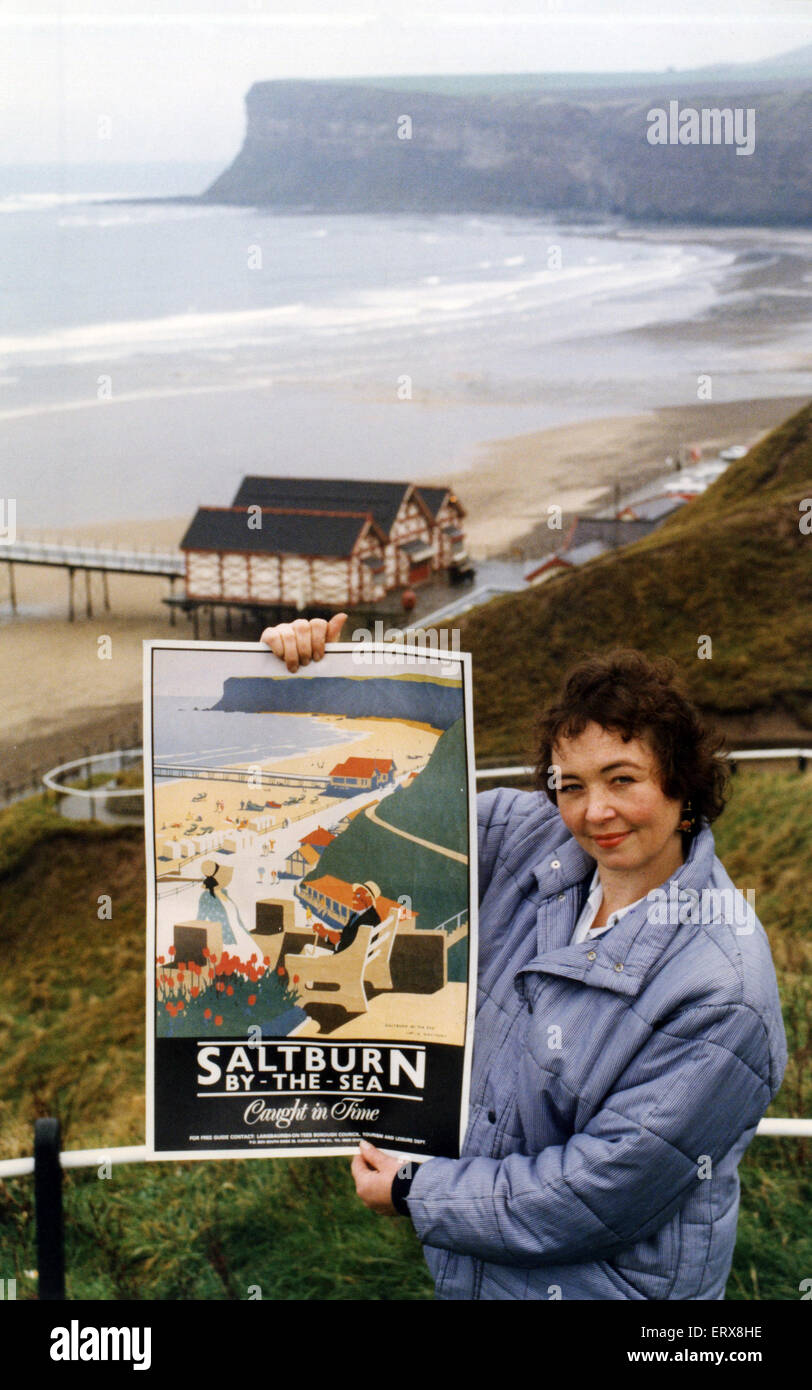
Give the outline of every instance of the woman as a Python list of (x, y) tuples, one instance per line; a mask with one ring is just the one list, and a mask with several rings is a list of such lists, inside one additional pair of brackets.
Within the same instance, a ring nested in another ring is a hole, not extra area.
[[(501, 789), (479, 794), (479, 987), (468, 1128), (460, 1160), (437, 1158), (405, 1168), (365, 1141), (351, 1166), (360, 1198), (374, 1211), (409, 1213), (442, 1299), (722, 1300), (735, 1242), (739, 1192), (737, 1166), (784, 1074), (786, 1048), (775, 976), (765, 932), (715, 856), (710, 822), (722, 810), (725, 770), (716, 746), (674, 681), (670, 662), (652, 664), (637, 652), (619, 652), (579, 664), (539, 723), (538, 793)], [(335, 618), (330, 625), (271, 629), (263, 635), (278, 655), (319, 658), (341, 629)]]

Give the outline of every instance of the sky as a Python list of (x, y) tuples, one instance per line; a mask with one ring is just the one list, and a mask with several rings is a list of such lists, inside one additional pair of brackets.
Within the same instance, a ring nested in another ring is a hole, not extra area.
[(438, 0), (194, 0), (0, 0), (0, 158), (3, 163), (183, 160), (230, 162), (243, 142), (245, 93), (253, 82), (273, 79), (468, 72), (643, 71), (762, 59), (812, 42), (812, 0)]

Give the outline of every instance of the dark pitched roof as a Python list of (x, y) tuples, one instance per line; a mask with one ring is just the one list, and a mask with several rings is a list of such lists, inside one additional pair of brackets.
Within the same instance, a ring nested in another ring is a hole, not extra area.
[(564, 563), (574, 566), (580, 566), (605, 553), (609, 548), (603, 541), (593, 540), (568, 549), (560, 554), (560, 558)]
[(250, 475), (244, 478), (234, 498), (233, 506), (259, 505), (295, 509), (315, 509), (370, 512), (388, 536), (406, 493), (412, 485), (408, 483), (349, 479), (280, 478)]
[(551, 569), (578, 567), (607, 552), (609, 548), (605, 543), (599, 540), (593, 540), (572, 548), (568, 548), (553, 553), (532, 570), (524, 575), (525, 582), (531, 583), (540, 575)]
[[(249, 527), (248, 521), (256, 513), (249, 513), (248, 507), (220, 508), (199, 508), (180, 544), (182, 550), (194, 549), (320, 556), (349, 556), (363, 529), (371, 519), (363, 512), (293, 511), (262, 507), (262, 529)], [(378, 540), (382, 537), (375, 527)]]
[(656, 528), (657, 522), (653, 520), (636, 520), (622, 521), (614, 518), (594, 517), (578, 517), (566, 540), (564, 553), (590, 542), (599, 541), (609, 548), (621, 547), (647, 535)]
[(429, 508), (435, 519), (444, 500), (448, 497), (458, 510), (460, 516), (465, 516), (466, 512), (453, 488), (449, 486), (432, 487), (417, 483), (416, 489)]

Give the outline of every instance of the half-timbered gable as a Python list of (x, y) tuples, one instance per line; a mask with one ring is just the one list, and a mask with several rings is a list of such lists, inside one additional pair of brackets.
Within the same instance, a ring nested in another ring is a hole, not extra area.
[(465, 534), (462, 523), (465, 511), (455, 493), (447, 487), (430, 487), (418, 484), (417, 491), (431, 513), (434, 550), (433, 568), (438, 569), (447, 569), (463, 563), (468, 559), (465, 547)]
[(407, 490), (390, 531), (391, 550), (387, 555), (387, 577), (390, 581), (390, 586), (411, 586), (429, 580), (434, 556), (434, 547), (431, 512), (414, 486)]

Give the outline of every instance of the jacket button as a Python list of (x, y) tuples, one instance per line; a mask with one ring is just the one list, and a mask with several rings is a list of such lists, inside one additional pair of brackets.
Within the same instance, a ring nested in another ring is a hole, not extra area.
[(587, 959), (591, 961), (596, 959), (597, 954), (593, 949), (587, 953)]
[(496, 1121), (496, 1112), (493, 1110), (489, 1110), (487, 1115), (488, 1121), (493, 1125)]
[(622, 963), (619, 962), (615, 964), (614, 969), (617, 972), (622, 972), (624, 968)]
[(557, 859), (552, 859), (550, 867), (556, 869), (560, 868), (560, 861)]

